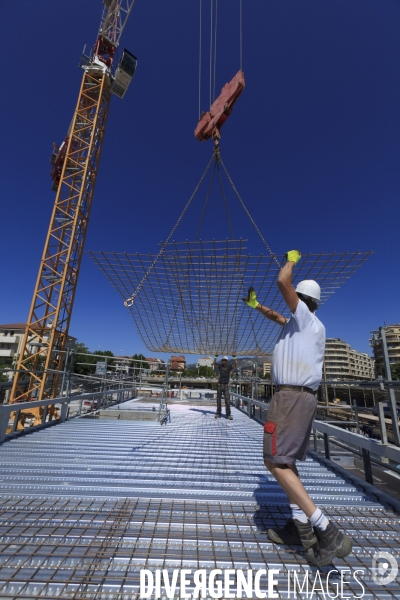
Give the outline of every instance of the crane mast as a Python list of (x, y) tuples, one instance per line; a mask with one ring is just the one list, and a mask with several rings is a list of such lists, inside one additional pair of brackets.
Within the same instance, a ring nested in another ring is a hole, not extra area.
[[(56, 196), (28, 318), (27, 324), (11, 392), (10, 402), (54, 397), (58, 389), (60, 372), (63, 366), (70, 322), (101, 153), (111, 96), (113, 94), (123, 97), (136, 68), (136, 58), (125, 50), (113, 77), (111, 70), (113, 65), (115, 53), (135, 0), (103, 0), (104, 7), (98, 37), (92, 51), (81, 63), (84, 72), (74, 115), (65, 140), (59, 147), (55, 144), (51, 160), (53, 185)], [(30, 383), (26, 387), (27, 375)]]

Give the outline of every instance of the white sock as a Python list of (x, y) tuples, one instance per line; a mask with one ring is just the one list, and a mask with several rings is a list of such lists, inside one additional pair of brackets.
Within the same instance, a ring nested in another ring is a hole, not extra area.
[(315, 512), (311, 515), (310, 520), (312, 526), (323, 531), (325, 531), (328, 526), (329, 522), (329, 520), (322, 512), (318, 507)]
[(303, 523), (307, 523), (308, 519), (306, 515), (300, 508), (297, 504), (290, 504), (290, 506), (292, 513), (292, 518), (297, 520)]

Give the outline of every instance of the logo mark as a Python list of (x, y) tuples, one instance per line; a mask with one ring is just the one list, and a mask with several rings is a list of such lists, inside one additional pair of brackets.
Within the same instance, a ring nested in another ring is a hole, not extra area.
[(395, 580), (397, 576), (398, 572), (398, 565), (396, 560), (394, 556), (387, 552), (382, 551), (374, 553), (372, 560), (372, 578), (374, 582), (380, 585), (387, 585)]

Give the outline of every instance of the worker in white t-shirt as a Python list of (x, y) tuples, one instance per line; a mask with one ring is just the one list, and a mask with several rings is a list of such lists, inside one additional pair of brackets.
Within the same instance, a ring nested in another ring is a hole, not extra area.
[(297, 460), (305, 461), (317, 407), (316, 393), (321, 380), (325, 346), (325, 328), (315, 314), (320, 298), (320, 286), (314, 280), (303, 280), (294, 289), (292, 283), (293, 269), (302, 256), (299, 251), (293, 250), (286, 254), (287, 263), (280, 271), (278, 282), (279, 289), (291, 313), (289, 320), (277, 312), (258, 303), (255, 290), (249, 287), (248, 296), (242, 300), (269, 319), (283, 327), (273, 353), (272, 378), (277, 390), (270, 404), (264, 430), (263, 452), (265, 464), (288, 496), (292, 515), (284, 527), (267, 530), (269, 538), (277, 544), (301, 544), (306, 550), (310, 561), (320, 567), (330, 564), (334, 557), (343, 558), (351, 552), (352, 542), (316, 506), (309, 496), (300, 480), (296, 465)]

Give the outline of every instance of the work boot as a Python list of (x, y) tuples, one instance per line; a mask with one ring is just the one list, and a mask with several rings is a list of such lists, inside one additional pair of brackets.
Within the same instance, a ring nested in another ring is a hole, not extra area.
[(221, 415), (220, 414), (216, 414), (215, 417), (215, 419), (217, 419), (221, 418)]
[(317, 529), (317, 536), (318, 540), (316, 545), (308, 550), (307, 554), (310, 562), (319, 567), (327, 566), (331, 563), (334, 557), (343, 558), (347, 556), (352, 551), (352, 540), (346, 535), (342, 534), (338, 528), (330, 521), (326, 530), (322, 531)]
[(317, 539), (314, 533), (314, 531), (309, 520), (305, 523), (293, 518), (289, 518), (285, 526), (281, 528), (268, 529), (267, 533), (270, 540), (277, 544), (296, 545), (301, 545), (306, 550), (307, 550), (317, 543)]
[(233, 418), (230, 414), (229, 416), (227, 416), (228, 421), (229, 420), (233, 420)]

